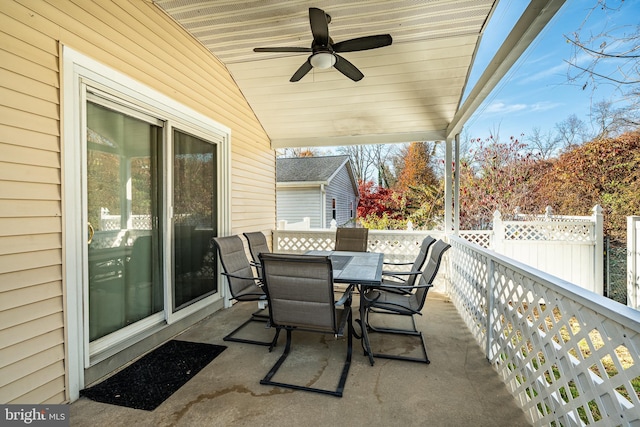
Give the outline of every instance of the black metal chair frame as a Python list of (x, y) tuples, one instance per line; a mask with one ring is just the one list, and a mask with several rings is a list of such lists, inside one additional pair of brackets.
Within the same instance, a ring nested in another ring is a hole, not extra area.
[[(334, 332), (324, 330), (279, 324), (274, 320), (273, 311), (270, 312), (272, 326), (276, 327), (277, 331), (286, 330), (286, 345), (282, 354), (259, 384), (268, 385), (329, 395), (337, 397), (342, 397), (352, 358), (353, 337), (354, 331), (352, 322), (351, 299), (351, 288), (349, 288), (338, 301), (334, 302), (334, 313), (337, 307), (344, 306), (340, 323), (336, 324), (335, 313), (334, 317)], [(320, 333), (333, 333), (336, 338), (344, 336), (345, 327), (347, 331), (347, 353), (338, 384), (335, 390), (330, 390), (274, 381), (272, 379), (290, 354), (292, 341), (292, 334), (293, 330)], [(263, 270), (263, 276), (265, 280), (265, 290), (269, 299), (269, 282), (268, 265), (270, 260), (274, 260), (298, 263), (323, 263), (327, 265), (329, 279), (333, 288), (331, 260), (327, 257), (321, 256), (270, 254), (261, 254), (260, 258)], [(304, 270), (304, 265), (300, 264), (299, 270)], [(270, 302), (271, 311), (273, 306)]]
[[(424, 337), (421, 331), (418, 331), (414, 316), (422, 315), (421, 311), (424, 306), (429, 289), (433, 286), (433, 282), (439, 270), (444, 253), (451, 247), (443, 241), (438, 240), (431, 250), (427, 265), (419, 277), (419, 283), (411, 287), (411, 293), (406, 293), (408, 287), (399, 285), (397, 290), (389, 290), (387, 286), (366, 291), (361, 295), (362, 301), (365, 305), (365, 319), (360, 322), (361, 327), (365, 327), (374, 332), (412, 336), (420, 337), (423, 356), (422, 358), (382, 353), (371, 353), (374, 357), (430, 364), (427, 352)], [(409, 316), (412, 321), (412, 329), (402, 329), (378, 327), (371, 325), (369, 318), (370, 312), (381, 314)], [(412, 297), (416, 303), (415, 307), (411, 307), (410, 301)]]
[[(241, 275), (229, 273), (228, 262), (228, 254), (223, 253), (222, 245), (231, 241), (238, 251), (244, 247), (239, 236), (235, 236), (219, 237), (212, 238), (217, 249), (220, 261), (225, 271), (221, 274), (226, 277), (229, 282), (229, 288), (232, 298), (238, 302), (261, 301), (267, 301), (267, 297), (263, 290), (263, 284), (260, 278), (255, 276), (251, 275), (253, 271), (249, 262), (244, 253), (236, 255), (244, 259), (239, 259), (239, 263), (243, 265), (243, 270), (246, 275)], [(269, 346), (270, 352), (277, 342), (279, 333), (277, 332), (272, 340), (268, 341), (253, 340), (249, 339), (235, 337), (236, 334), (251, 322), (258, 322), (265, 323), (267, 329), (269, 326), (269, 315), (265, 313), (268, 308), (256, 310), (247, 320), (225, 336), (223, 338), (224, 341), (235, 342), (265, 346)], [(233, 280), (244, 281), (252, 281), (260, 290), (260, 292), (250, 292), (239, 295), (234, 292)]]
[[(397, 293), (406, 293), (411, 292), (411, 288), (415, 283), (416, 278), (422, 274), (422, 269), (428, 257), (429, 250), (437, 240), (430, 236), (426, 236), (423, 240), (418, 254), (413, 262), (396, 263), (390, 262), (385, 262), (384, 265), (397, 266), (411, 265), (410, 271), (392, 270), (383, 270), (382, 274), (383, 276), (382, 288)], [(402, 285), (404, 288), (397, 288)], [(385, 285), (390, 285), (386, 289)]]

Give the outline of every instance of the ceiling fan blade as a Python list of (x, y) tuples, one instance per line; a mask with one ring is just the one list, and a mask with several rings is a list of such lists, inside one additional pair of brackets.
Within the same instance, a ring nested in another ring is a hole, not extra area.
[(256, 52), (298, 52), (307, 53), (312, 52), (312, 48), (296, 47), (265, 47), (263, 48), (254, 48), (253, 51)]
[(309, 17), (311, 29), (313, 36), (315, 45), (324, 46), (329, 46), (329, 36), (327, 16), (323, 10), (317, 8), (313, 8), (309, 8)]
[(303, 78), (309, 71), (313, 68), (308, 58), (302, 65), (293, 75), (290, 80), (290, 82), (296, 82)]
[(392, 37), (388, 34), (383, 35), (378, 35), (361, 37), (352, 39), (337, 43), (333, 45), (333, 50), (338, 53), (358, 51), (374, 49), (390, 45), (392, 44)]
[(364, 76), (355, 66), (344, 58), (339, 55), (335, 54), (334, 55), (336, 58), (336, 62), (334, 65), (335, 68), (347, 77), (354, 81), (360, 81)]

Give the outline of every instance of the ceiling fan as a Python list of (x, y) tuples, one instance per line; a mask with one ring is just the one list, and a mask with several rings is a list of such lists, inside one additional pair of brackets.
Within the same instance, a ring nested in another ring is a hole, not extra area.
[(277, 52), (312, 53), (302, 65), (291, 77), (290, 82), (297, 82), (313, 68), (327, 69), (333, 67), (353, 81), (360, 81), (365, 76), (354, 65), (338, 54), (339, 53), (369, 50), (391, 45), (392, 37), (388, 34), (360, 37), (336, 43), (329, 37), (328, 25), (331, 21), (331, 17), (319, 8), (309, 8), (309, 19), (313, 40), (310, 48), (300, 47), (274, 47), (254, 48), (254, 52)]

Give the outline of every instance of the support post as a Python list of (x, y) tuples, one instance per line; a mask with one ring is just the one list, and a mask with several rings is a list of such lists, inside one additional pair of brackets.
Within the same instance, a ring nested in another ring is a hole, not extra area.
[(503, 254), (504, 230), (500, 211), (496, 210), (493, 215), (493, 231), (491, 239), (490, 249), (498, 253)]
[(452, 141), (449, 137), (445, 143), (445, 166), (444, 170), (445, 174), (445, 233), (450, 233), (453, 229), (453, 220), (452, 209), (453, 207), (452, 198)]
[(495, 268), (493, 259), (488, 259), (487, 272), (487, 289), (486, 287), (487, 295), (486, 293), (487, 302), (486, 331), (485, 354), (488, 361), (491, 362), (493, 355), (492, 356), (491, 344), (493, 340), (493, 324), (492, 317), (494, 310), (494, 306), (495, 302), (494, 297), (495, 279), (494, 268)]
[(595, 243), (594, 278), (594, 291), (600, 295), (604, 295), (604, 250), (603, 227), (603, 220), (602, 209), (600, 205), (596, 205), (592, 210), (592, 216), (594, 224), (594, 232), (595, 234), (594, 239)]
[(637, 310), (639, 308), (638, 293), (638, 289), (640, 286), (640, 273), (637, 271), (640, 266), (640, 237), (640, 216), (629, 216), (627, 219), (627, 304), (628, 306)]
[(454, 192), (453, 194), (454, 198), (453, 202), (454, 208), (454, 234), (457, 235), (459, 234), (460, 226), (460, 204), (459, 200), (460, 196), (460, 137), (459, 133), (455, 135), (454, 158), (454, 166), (453, 170), (454, 174)]

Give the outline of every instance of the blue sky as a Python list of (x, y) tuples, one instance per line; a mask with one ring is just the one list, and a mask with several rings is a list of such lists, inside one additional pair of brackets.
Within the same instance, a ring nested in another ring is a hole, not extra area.
[[(555, 124), (564, 120), (571, 114), (575, 114), (586, 123), (590, 124), (589, 113), (591, 104), (605, 99), (619, 99), (620, 95), (612, 85), (601, 84), (593, 91), (590, 87), (583, 91), (580, 85), (571, 85), (567, 79), (568, 65), (565, 61), (572, 57), (572, 48), (563, 35), (578, 30), (597, 0), (567, 0), (561, 9), (497, 87), (467, 122), (464, 129), (468, 137), (485, 139), (497, 129), (502, 140), (512, 136), (526, 139), (534, 127), (539, 127), (542, 132), (553, 131)], [(479, 76), (481, 70), (490, 60), (528, 3), (522, 0), (501, 0), (484, 35), (477, 57), (477, 66), (470, 76), (470, 88)], [(627, 26), (627, 30), (640, 24), (640, 0), (626, 0), (619, 12), (606, 15), (599, 10), (595, 10), (586, 24), (585, 29), (595, 34), (601, 33), (604, 28)], [(619, 0), (609, 0), (610, 4), (618, 4)]]

